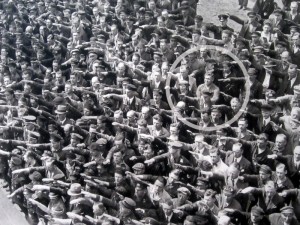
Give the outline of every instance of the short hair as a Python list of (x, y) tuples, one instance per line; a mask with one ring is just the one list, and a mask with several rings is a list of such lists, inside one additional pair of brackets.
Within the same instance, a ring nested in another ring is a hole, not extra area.
[(278, 169), (284, 169), (282, 170), (286, 171), (286, 167), (283, 163), (279, 163), (276, 167), (276, 171)]

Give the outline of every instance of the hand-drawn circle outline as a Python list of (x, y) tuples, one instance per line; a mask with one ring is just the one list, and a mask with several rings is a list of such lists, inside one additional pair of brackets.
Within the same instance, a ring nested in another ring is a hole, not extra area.
[[(223, 54), (226, 54), (236, 61), (241, 69), (243, 74), (245, 78), (245, 87), (246, 91), (244, 101), (241, 108), (237, 114), (230, 120), (223, 124), (217, 126), (211, 127), (206, 127), (204, 128), (200, 126), (194, 124), (186, 120), (180, 115), (179, 114), (178, 119), (188, 126), (200, 131), (215, 131), (229, 126), (240, 118), (247, 106), (250, 98), (250, 83), (249, 76), (245, 67), (243, 63), (232, 53), (226, 49), (218, 46), (208, 45), (200, 45), (198, 46), (190, 49), (180, 55), (175, 61), (172, 65), (169, 72), (173, 72), (180, 61), (188, 55), (201, 49), (204, 48), (207, 50), (211, 50), (222, 51)], [(174, 110), (175, 107), (172, 101), (170, 93), (170, 89), (166, 89), (166, 95), (168, 103), (171, 109)], [(166, 80), (166, 86), (170, 86), (170, 82), (171, 76), (169, 75)]]

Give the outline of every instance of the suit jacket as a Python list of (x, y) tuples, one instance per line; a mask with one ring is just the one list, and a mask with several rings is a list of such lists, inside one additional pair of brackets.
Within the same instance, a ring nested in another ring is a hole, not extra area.
[[(283, 225), (284, 223), (284, 222), (283, 218), (282, 218), (280, 213), (275, 213), (271, 215), (270, 214), (269, 218), (271, 225)], [(298, 225), (300, 224), (297, 220), (296, 218), (292, 218), (292, 220), (290, 224), (291, 225)]]
[(255, 31), (260, 31), (262, 30), (262, 26), (258, 21), (254, 21), (252, 25), (254, 29), (250, 30), (250, 24), (248, 20), (243, 20), (234, 15), (230, 15), (230, 19), (242, 25), (242, 27), (239, 33), (239, 36), (249, 40), (251, 39), (251, 34)]
[(253, 11), (261, 16), (262, 19), (268, 19), (269, 17), (273, 12), (275, 7), (274, 6), (274, 0), (265, 0), (267, 1), (261, 0), (256, 0), (256, 1), (253, 7)]
[(293, 21), (295, 23), (299, 24), (300, 22), (300, 15), (298, 12), (294, 18), (293, 20), (292, 17), (292, 16), (290, 12), (286, 12), (286, 19)]
[[(240, 167), (241, 174), (242, 173), (251, 174), (252, 168), (252, 166), (250, 162), (243, 156), (242, 156), (240, 161), (238, 162), (237, 162)], [(232, 152), (227, 152), (225, 160), (225, 163), (229, 166), (233, 163), (235, 158), (234, 157), (234, 153)]]
[(266, 198), (266, 194), (264, 189), (255, 189), (252, 193), (256, 200), (256, 204), (263, 209), (266, 214), (269, 215), (273, 213), (281, 212), (280, 211), (280, 210), (283, 206), (284, 208), (284, 199), (276, 193), (267, 205), (265, 200)]
[(296, 64), (298, 67), (299, 69), (300, 65), (300, 50), (299, 50), (295, 53), (294, 53), (292, 48), (291, 55), (292, 63)]
[(285, 89), (284, 93), (286, 94), (290, 94), (292, 95), (294, 94), (293, 89), (294, 91), (294, 86), (296, 86), (300, 84), (300, 74), (298, 73), (297, 72), (297, 76), (295, 81), (292, 85), (290, 80), (287, 80), (285, 86), (286, 84)]
[(294, 156), (292, 155), (286, 155), (284, 156), (279, 156), (277, 157), (277, 161), (284, 163), (287, 167), (288, 173), (288, 175), (293, 184), (296, 188), (299, 188), (300, 182), (300, 174), (299, 169), (297, 169), (295, 164), (294, 161)]

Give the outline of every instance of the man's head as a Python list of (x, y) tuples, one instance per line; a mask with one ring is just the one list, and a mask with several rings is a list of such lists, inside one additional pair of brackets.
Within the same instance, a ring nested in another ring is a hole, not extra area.
[(268, 197), (270, 199), (276, 194), (276, 190), (274, 181), (268, 181), (264, 186), (265, 193), (266, 197)]

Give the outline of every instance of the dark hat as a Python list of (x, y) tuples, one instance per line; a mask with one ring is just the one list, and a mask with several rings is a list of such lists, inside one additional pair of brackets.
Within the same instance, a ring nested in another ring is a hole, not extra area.
[(55, 105), (61, 105), (65, 103), (65, 99), (63, 97), (57, 96), (59, 97), (55, 97), (52, 101), (54, 104)]
[(67, 113), (67, 109), (66, 105), (58, 105), (56, 110), (55, 111), (56, 114), (63, 114)]
[(280, 209), (281, 214), (282, 213), (294, 213), (294, 208), (291, 206), (286, 206)]
[(276, 44), (276, 46), (281, 45), (283, 47), (287, 47), (287, 43), (283, 41), (277, 41)]
[(82, 141), (84, 138), (82, 136), (77, 133), (71, 133), (71, 137), (72, 139), (76, 139)]
[(252, 32), (251, 37), (260, 37), (261, 36), (260, 32), (254, 31), (256, 32)]
[(254, 17), (258, 15), (253, 11), (249, 11), (247, 14), (248, 17)]
[(173, 148), (177, 148), (178, 149), (182, 148), (182, 146), (183, 146), (181, 142), (177, 141), (171, 141), (170, 143), (169, 141), (169, 146)]
[(50, 139), (55, 142), (58, 142), (62, 140), (62, 137), (61, 136), (57, 134), (52, 132), (50, 135)]
[(162, 52), (156, 51), (152, 53), (155, 55), (157, 55), (161, 57), (163, 56)]
[(142, 163), (137, 163), (131, 168), (134, 170), (139, 170), (137, 171), (144, 170), (145, 169), (145, 165)]
[(43, 178), (40, 172), (36, 171), (35, 171), (29, 175), (30, 180), (33, 181), (42, 181), (42, 177)]
[(71, 185), (68, 191), (67, 190), (68, 195), (72, 196), (76, 196), (81, 195), (81, 190), (82, 188), (80, 184), (78, 183), (75, 183), (71, 184)]
[(196, 15), (195, 18), (195, 20), (203, 21), (203, 17), (200, 15)]
[(136, 206), (136, 204), (134, 200), (130, 198), (126, 197), (125, 197), (123, 201), (119, 202), (123, 205), (122, 206), (128, 209), (134, 210)]
[(197, 225), (205, 225), (209, 224), (209, 222), (207, 218), (204, 217), (206, 216), (196, 215), (190, 215), (186, 217), (185, 220), (186, 221), (193, 223), (195, 223)]
[(131, 91), (135, 91), (138, 89), (132, 84), (127, 84), (126, 89), (130, 90)]
[(269, 104), (265, 103), (267, 104), (262, 104), (261, 109), (263, 111), (269, 111), (273, 110), (273, 106)]
[(145, 13), (145, 15), (154, 16), (154, 13), (150, 10), (146, 10)]
[(283, 17), (285, 14), (285, 12), (283, 10), (279, 9), (275, 9), (273, 12), (273, 14), (281, 14)]
[(219, 14), (218, 17), (220, 21), (223, 21), (228, 19), (228, 15), (223, 14)]

